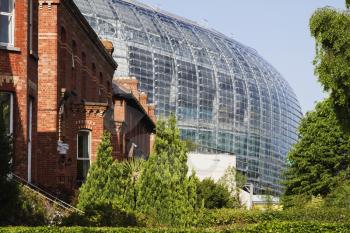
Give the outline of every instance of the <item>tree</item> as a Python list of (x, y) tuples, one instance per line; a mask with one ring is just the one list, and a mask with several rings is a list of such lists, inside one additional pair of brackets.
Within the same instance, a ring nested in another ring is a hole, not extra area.
[(292, 196), (304, 196), (308, 197), (321, 195), (323, 197), (327, 196), (334, 187), (349, 176), (350, 156), (350, 140), (348, 135), (344, 134), (337, 119), (330, 100), (326, 100), (317, 104), (315, 110), (307, 113), (301, 121), (299, 129), (299, 140), (294, 146), (288, 155), (288, 167), (285, 173), (285, 193), (284, 200), (291, 201)]
[[(135, 187), (133, 182), (130, 178), (129, 172), (135, 172), (126, 165), (127, 164), (116, 161), (112, 158), (112, 150), (109, 133), (105, 132), (100, 143), (97, 154), (97, 159), (90, 167), (86, 181), (79, 190), (78, 203), (77, 207), (85, 212), (84, 216), (79, 216), (78, 221), (90, 226), (134, 226), (138, 224), (138, 221), (132, 211), (133, 209), (133, 197), (137, 194), (132, 193)], [(70, 221), (75, 222), (75, 217), (74, 215), (66, 221)]]
[(110, 204), (112, 203), (118, 206), (122, 206), (123, 204), (122, 193), (123, 195), (123, 184), (121, 178), (123, 174), (122, 166), (118, 165), (112, 158), (112, 150), (109, 133), (104, 133), (103, 137), (98, 149), (97, 156), (97, 160), (93, 162), (88, 172), (87, 178), (85, 182), (81, 187), (79, 191), (78, 204), (78, 209), (84, 210), (91, 205), (102, 204)]
[[(349, 67), (350, 59), (350, 16), (348, 11), (340, 11), (330, 8), (323, 8), (316, 11), (310, 20), (310, 28), (312, 36), (316, 39), (316, 56), (314, 60), (315, 68), (315, 73), (323, 86), (325, 91), (330, 92), (330, 101), (345, 132), (350, 133), (350, 65)], [(350, 7), (350, 1), (346, 0), (346, 6)]]
[(224, 185), (235, 198), (237, 204), (239, 205), (240, 203), (240, 197), (239, 199), (240, 189), (242, 189), (243, 188), (247, 181), (247, 177), (238, 171), (237, 170), (235, 167), (231, 166), (229, 166), (225, 171), (224, 175), (219, 179), (218, 183)]
[(179, 130), (176, 126), (176, 119), (172, 114), (167, 121), (161, 120), (157, 122), (155, 143), (153, 152), (146, 163), (140, 181), (140, 189), (137, 206), (140, 211), (155, 218), (160, 224), (175, 225), (188, 225), (193, 219), (196, 200), (194, 182), (192, 177), (187, 176), (188, 171), (187, 162), (187, 151), (186, 144), (180, 140), (180, 134)]
[(130, 159), (122, 162), (123, 168), (123, 178), (125, 182), (124, 187), (124, 194), (123, 194), (126, 205), (130, 207), (132, 210), (136, 210), (137, 206), (137, 201), (139, 189), (139, 182), (142, 171), (144, 166), (145, 160), (141, 159), (132, 158)]
[(350, 209), (350, 182), (349, 180), (344, 182), (339, 185), (326, 197), (325, 201), (326, 206), (333, 207), (343, 208), (347, 208)]
[(198, 183), (197, 188), (197, 194), (198, 206), (202, 205), (202, 200), (204, 203), (204, 207), (208, 209), (225, 208), (229, 208), (233, 207), (234, 203), (234, 201), (229, 191), (226, 186), (222, 185), (223, 184), (215, 183), (213, 179), (207, 178)]

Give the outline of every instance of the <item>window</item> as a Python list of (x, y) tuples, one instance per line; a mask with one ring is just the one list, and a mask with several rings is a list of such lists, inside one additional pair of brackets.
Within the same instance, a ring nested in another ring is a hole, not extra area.
[(33, 0), (29, 0), (29, 49), (30, 53), (33, 53)]
[(14, 0), (1, 0), (0, 3), (0, 44), (5, 45), (13, 45), (14, 19)]
[(6, 133), (8, 134), (12, 134), (13, 132), (13, 94), (8, 92), (0, 92), (0, 119), (4, 125)]
[(77, 180), (78, 184), (80, 184), (86, 180), (87, 175), (90, 164), (90, 152), (91, 148), (90, 143), (91, 143), (90, 136), (90, 131), (88, 130), (82, 130), (78, 132), (77, 139)]
[(62, 26), (61, 29), (61, 41), (62, 43), (66, 43), (66, 32), (64, 28)]

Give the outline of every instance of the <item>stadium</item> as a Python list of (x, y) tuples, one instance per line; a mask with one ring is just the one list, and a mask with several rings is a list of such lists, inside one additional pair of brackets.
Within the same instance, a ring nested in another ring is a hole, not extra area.
[(263, 194), (269, 192), (278, 195), (282, 192), (281, 173), (285, 165), (287, 153), (297, 138), (296, 129), (302, 114), (298, 101), (292, 89), (275, 68), (266, 61), (253, 49), (223, 34), (192, 21), (132, 0), (74, 0), (83, 14), (100, 37), (112, 41), (115, 49), (113, 56), (119, 65), (115, 77), (135, 76), (139, 81), (139, 89), (147, 93), (150, 102), (156, 104), (156, 115), (165, 117), (172, 113), (176, 115), (182, 138), (194, 142), (201, 153), (225, 153), (237, 155), (237, 168), (248, 176), (248, 182), (254, 184), (254, 194)]

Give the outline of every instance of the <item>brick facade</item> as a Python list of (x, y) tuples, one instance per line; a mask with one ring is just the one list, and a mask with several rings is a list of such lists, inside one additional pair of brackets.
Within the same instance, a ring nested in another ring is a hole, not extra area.
[[(34, 26), (32, 36), (33, 46), (29, 48), (29, 27), (28, 23), (29, 11), (28, 1), (16, 1), (14, 20), (15, 27), (13, 44), (4, 45), (0, 45), (0, 93), (11, 93), (13, 97), (13, 119), (12, 123), (13, 128), (14, 148), (13, 167), (17, 174), (27, 180), (28, 178), (28, 154), (28, 131), (29, 119), (28, 112), (30, 99), (34, 100), (33, 101), (32, 130), (32, 160), (35, 160), (35, 152), (36, 136), (37, 82), (38, 78), (37, 69), (38, 62), (36, 54), (37, 50), (37, 26)], [(33, 0), (33, 3), (36, 7), (33, 8), (33, 22), (37, 25), (37, 0)]]
[[(33, 100), (32, 154), (31, 163), (30, 182), (56, 195), (63, 197), (71, 194), (79, 185), (77, 178), (79, 148), (85, 143), (78, 140), (79, 132), (89, 132), (89, 145), (88, 149), (89, 161), (93, 162), (96, 158), (97, 149), (104, 131), (108, 131), (112, 134), (113, 156), (118, 159), (124, 159), (129, 155), (131, 142), (137, 145), (147, 157), (152, 146), (153, 132), (155, 128), (154, 107), (147, 104), (144, 93), (137, 93), (137, 83), (131, 92), (134, 96), (132, 100), (126, 95), (122, 95), (113, 92), (114, 87), (126, 84), (127, 80), (113, 82), (113, 75), (117, 65), (111, 55), (114, 49), (108, 41), (101, 41), (74, 4), (72, 0), (45, 0), (33, 1), (33, 38), (29, 40), (28, 9), (28, 0), (16, 1), (15, 43), (13, 47), (0, 47), (0, 91), (8, 91), (14, 94), (14, 129), (13, 133), (15, 141), (14, 168), (15, 173), (23, 178), (28, 179), (28, 113), (29, 99)], [(125, 109), (114, 105), (120, 101), (124, 103)], [(33, 42), (33, 46), (29, 46), (29, 41)]]
[(154, 138), (154, 132), (156, 119), (154, 113), (154, 105), (147, 103), (147, 94), (143, 92), (138, 92), (138, 82), (136, 78), (132, 77), (130, 78), (115, 78), (113, 82), (113, 94), (115, 122), (116, 122), (118, 135), (117, 139), (118, 143), (117, 154), (117, 158), (137, 157), (148, 156), (153, 146)]

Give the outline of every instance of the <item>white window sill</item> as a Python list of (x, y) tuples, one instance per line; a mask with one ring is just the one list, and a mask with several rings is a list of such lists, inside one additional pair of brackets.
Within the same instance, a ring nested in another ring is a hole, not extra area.
[(4, 50), (16, 52), (21, 52), (20, 48), (15, 47), (8, 45), (0, 45), (0, 50)]

